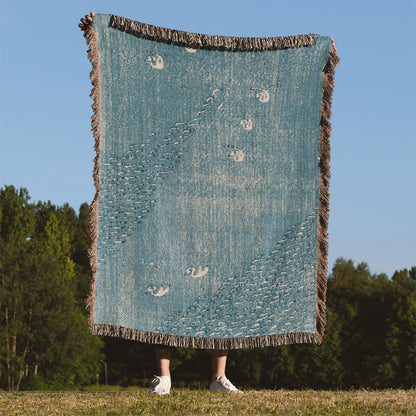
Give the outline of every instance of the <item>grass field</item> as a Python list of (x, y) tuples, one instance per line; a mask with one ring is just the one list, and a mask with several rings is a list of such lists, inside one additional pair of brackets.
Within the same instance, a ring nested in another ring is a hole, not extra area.
[(318, 391), (308, 390), (300, 391), (278, 390), (246, 391), (243, 395), (211, 394), (206, 390), (175, 390), (168, 396), (151, 395), (145, 389), (135, 389), (134, 391), (64, 392), (42, 392), (0, 393), (0, 415), (35, 415), (39, 416), (54, 415), (102, 415), (106, 416), (139, 415), (267, 415), (338, 415), (342, 416), (379, 415), (416, 415), (416, 390), (388, 390), (370, 391), (362, 390), (340, 391)]

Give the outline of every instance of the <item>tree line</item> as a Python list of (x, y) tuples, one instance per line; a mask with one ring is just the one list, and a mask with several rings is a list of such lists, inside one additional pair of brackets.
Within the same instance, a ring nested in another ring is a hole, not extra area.
[[(80, 388), (97, 382), (122, 385), (150, 385), (150, 380), (155, 371), (154, 346), (115, 338), (94, 336), (89, 332), (85, 302), (90, 286), (90, 271), (87, 250), (89, 243), (89, 206), (82, 203), (77, 214), (68, 204), (59, 207), (47, 202), (32, 203), (27, 189), (7, 186), (0, 189), (0, 389), (15, 391), (22, 389), (69, 389)], [(338, 258), (328, 279), (327, 308), (327, 323), (322, 345), (301, 344), (249, 350), (234, 350), (229, 353), (227, 368), (228, 375), (237, 385), (255, 388), (338, 388), (365, 387), (369, 388), (408, 387), (416, 385), (416, 267), (396, 271), (391, 278), (384, 274), (372, 274), (365, 262), (355, 265), (354, 261)], [(176, 348), (170, 366), (176, 386), (207, 387), (210, 376), (210, 356), (208, 351)]]

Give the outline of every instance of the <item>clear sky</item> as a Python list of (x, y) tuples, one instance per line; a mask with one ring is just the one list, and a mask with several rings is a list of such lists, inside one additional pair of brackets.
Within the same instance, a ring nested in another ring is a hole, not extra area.
[(9, 185), (27, 188), (34, 201), (50, 201), (58, 206), (67, 202), (77, 210), (82, 202), (91, 202), (94, 192), (92, 177), (93, 156), (93, 140), (90, 128), (91, 107), (89, 73), (91, 67), (86, 55), (86, 43), (77, 25), (80, 18), (88, 12), (115, 14), (155, 25), (201, 33), (238, 36), (279, 36), (315, 33), (334, 37), (341, 60), (336, 72), (332, 122), (332, 169), (329, 237), (329, 268), (338, 257), (367, 262), (372, 272), (392, 274), (395, 270), (416, 265), (416, 76), (416, 51), (415, 46), (416, 2), (412, 0), (274, 0), (120, 0), (116, 1), (62, 0), (0, 0), (0, 186)]

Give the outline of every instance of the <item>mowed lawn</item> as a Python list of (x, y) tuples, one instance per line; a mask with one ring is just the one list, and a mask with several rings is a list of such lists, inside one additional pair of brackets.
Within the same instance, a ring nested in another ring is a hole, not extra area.
[(137, 389), (133, 391), (81, 392), (40, 392), (0, 393), (0, 415), (102, 415), (107, 416), (130, 415), (269, 415), (355, 415), (416, 415), (416, 390), (381, 390), (375, 391), (359, 390), (343, 391), (281, 390), (274, 391), (268, 390), (250, 390), (241, 395), (216, 393), (211, 395), (207, 390), (175, 390), (168, 396), (151, 395), (145, 389)]

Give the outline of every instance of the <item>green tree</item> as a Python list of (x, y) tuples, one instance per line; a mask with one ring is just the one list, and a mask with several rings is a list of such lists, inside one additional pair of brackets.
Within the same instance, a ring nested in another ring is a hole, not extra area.
[(22, 189), (18, 192), (12, 187), (0, 190), (0, 276), (1, 282), (0, 303), (1, 313), (0, 317), (1, 327), (0, 339), (1, 343), (1, 364), (3, 368), (2, 374), (7, 375), (7, 386), (9, 390), (18, 390), (24, 374), (31, 343), (31, 329), (33, 318), (33, 301), (27, 289), (28, 285), (32, 278), (30, 270), (33, 258), (29, 255), (32, 244), (31, 238), (35, 228), (35, 218), (33, 206), (29, 202), (29, 196), (26, 190)]
[(379, 388), (403, 386), (410, 387), (415, 381), (416, 309), (416, 299), (415, 282), (407, 270), (395, 273), (391, 280), (384, 274), (371, 274), (366, 263), (360, 263), (355, 267), (351, 260), (338, 259), (333, 269), (332, 277), (329, 281), (329, 294), (328, 303), (337, 314), (341, 327), (340, 359), (344, 370), (341, 380), (341, 385), (348, 387), (372, 387)]
[(79, 301), (80, 306), (85, 313), (87, 313), (85, 306), (85, 299), (89, 296), (91, 281), (91, 273), (89, 261), (88, 251), (91, 242), (89, 228), (89, 208), (88, 204), (84, 203), (80, 207), (76, 224), (74, 228), (75, 230), (71, 244), (72, 250), (71, 257), (75, 264), (75, 271), (77, 283), (77, 298)]
[(102, 343), (99, 337), (92, 336), (88, 328), (85, 314), (78, 299), (76, 265), (72, 259), (73, 247), (78, 219), (72, 209), (68, 205), (58, 208), (49, 203), (30, 204), (27, 190), (17, 191), (14, 187), (10, 186), (0, 191), (0, 277), (1, 281), (0, 300), (0, 351), (1, 375), (7, 374), (7, 384), (4, 379), (0, 380), (1, 385), (15, 391), (22, 387), (43, 387), (60, 388), (79, 385), (93, 382), (103, 360), (101, 351)]
[(410, 270), (405, 269), (395, 272), (392, 278), (391, 290), (393, 299), (391, 307), (391, 314), (389, 318), (389, 326), (385, 341), (386, 347), (391, 358), (382, 370), (391, 374), (391, 384), (398, 386), (411, 386), (416, 384), (416, 267), (412, 267)]

